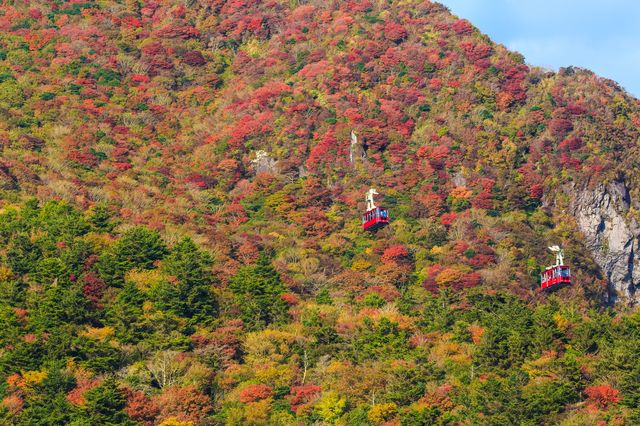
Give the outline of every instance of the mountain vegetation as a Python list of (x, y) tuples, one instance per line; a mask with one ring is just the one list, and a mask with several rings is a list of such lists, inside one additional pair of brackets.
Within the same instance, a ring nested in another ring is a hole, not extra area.
[[(526, 65), (522, 56), (499, 46), (440, 4), (426, 0), (268, 1), (230, 0), (0, 1), (0, 414), (3, 424), (244, 425), (391, 425), (632, 424), (640, 422), (640, 313), (618, 301), (616, 290), (588, 250), (571, 210), (572, 190), (624, 181), (631, 200), (640, 198), (640, 104), (613, 82), (572, 66), (554, 72)], [(564, 246), (575, 283), (551, 295), (538, 292), (539, 272), (551, 262), (548, 244)], [(361, 230), (365, 191), (377, 187), (392, 224), (373, 234)], [(637, 221), (640, 206), (631, 202), (625, 220)]]

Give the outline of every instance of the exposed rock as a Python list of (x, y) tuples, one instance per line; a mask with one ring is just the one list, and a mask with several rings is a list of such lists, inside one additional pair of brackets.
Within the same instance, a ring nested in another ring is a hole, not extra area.
[(256, 153), (256, 158), (251, 161), (254, 167), (256, 174), (265, 173), (273, 174), (277, 172), (277, 161), (271, 157), (268, 153), (262, 150), (258, 150)]
[(614, 182), (606, 185), (602, 184), (592, 189), (584, 188), (579, 190), (575, 184), (568, 185), (563, 189), (572, 197), (571, 210), (584, 237), (585, 245), (592, 254), (593, 258), (602, 269), (609, 281), (609, 300), (611, 304), (627, 300), (632, 305), (639, 301), (640, 292), (635, 293), (640, 283), (640, 264), (636, 254), (639, 245), (640, 227), (634, 218), (627, 218), (631, 202), (629, 192), (624, 182)]
[(366, 152), (362, 144), (358, 139), (356, 133), (352, 130), (350, 134), (350, 141), (349, 160), (352, 165), (355, 165), (357, 161), (366, 162), (367, 159)]
[(467, 185), (467, 181), (462, 172), (461, 171), (457, 171), (452, 177), (452, 181), (456, 186), (460, 187), (464, 187)]

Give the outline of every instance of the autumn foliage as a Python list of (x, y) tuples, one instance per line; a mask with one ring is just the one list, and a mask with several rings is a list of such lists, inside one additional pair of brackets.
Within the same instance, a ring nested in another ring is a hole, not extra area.
[[(625, 298), (614, 293), (571, 213), (576, 191), (621, 185), (630, 224), (634, 221), (640, 177), (640, 109), (638, 101), (613, 82), (572, 66), (555, 72), (534, 67), (434, 1), (174, 1), (0, 1), (0, 424), (284, 425), (547, 424), (638, 423), (637, 314), (611, 306)], [(551, 244), (563, 245), (576, 283), (552, 295), (537, 292), (539, 272), (552, 261), (545, 249)], [(365, 191), (377, 188), (376, 203), (389, 209), (390, 225), (372, 234), (361, 230)]]

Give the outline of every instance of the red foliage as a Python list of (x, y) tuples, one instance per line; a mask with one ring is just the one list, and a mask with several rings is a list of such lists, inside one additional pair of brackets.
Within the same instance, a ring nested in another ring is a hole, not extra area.
[(563, 137), (571, 131), (573, 130), (573, 126), (572, 122), (566, 119), (553, 119), (549, 121), (549, 129), (552, 135), (556, 137)]
[(200, 36), (200, 31), (193, 27), (189, 25), (168, 25), (156, 31), (156, 35), (161, 38), (174, 39), (184, 39), (195, 38)]
[(131, 77), (131, 81), (135, 83), (148, 83), (150, 80), (151, 79), (147, 76), (143, 74), (133, 74)]
[(492, 196), (491, 192), (486, 190), (479, 193), (472, 199), (471, 203), (473, 208), (480, 209), (489, 209), (493, 207), (493, 203)]
[(441, 89), (442, 85), (442, 83), (440, 79), (438, 78), (431, 78), (429, 81), (429, 88), (432, 90), (437, 91)]
[(43, 16), (42, 12), (38, 9), (34, 8), (30, 8), (28, 13), (30, 17), (36, 20), (38, 20)]
[(183, 61), (189, 65), (198, 67), (205, 65), (206, 61), (201, 52), (194, 50), (193, 51), (189, 51), (183, 54), (182, 57)]
[(433, 264), (427, 271), (427, 276), (423, 282), (423, 286), (426, 290), (431, 292), (433, 294), (437, 294), (440, 289), (434, 278), (445, 268), (443, 266), (438, 264)]
[[(503, 108), (514, 102), (524, 102), (527, 98), (524, 82), (530, 69), (525, 65), (521, 64), (519, 65), (506, 67), (503, 71), (504, 76), (503, 85), (503, 89), (511, 100), (508, 103), (508, 105), (502, 105)], [(504, 99), (502, 103), (507, 103)]]
[(126, 404), (125, 411), (130, 418), (142, 422), (145, 426), (149, 426), (153, 424), (154, 420), (160, 412), (158, 405), (145, 395), (144, 392), (131, 390), (125, 390), (126, 398)]
[(94, 308), (100, 308), (103, 295), (107, 288), (107, 286), (103, 280), (94, 272), (89, 272), (82, 277), (83, 288), (83, 292), (85, 296), (91, 303)]
[(128, 26), (136, 28), (142, 27), (142, 21), (132, 16), (127, 16), (122, 19), (122, 23)]
[[(323, 136), (321, 141), (311, 149), (311, 151), (307, 160), (307, 166), (313, 169), (316, 166), (325, 162), (332, 160), (337, 150), (338, 141), (337, 140), (334, 132), (330, 131)], [(330, 155), (332, 150), (334, 155)]]
[(71, 390), (66, 396), (68, 401), (73, 405), (82, 406), (86, 404), (85, 396), (86, 392), (100, 385), (102, 380), (96, 379), (83, 378), (78, 380), (77, 387)]
[(316, 76), (326, 74), (329, 69), (329, 64), (326, 60), (323, 60), (313, 63), (307, 65), (298, 72), (299, 76), (307, 78), (315, 78)]
[(460, 19), (458, 20), (452, 24), (452, 28), (457, 34), (462, 35), (469, 34), (473, 32), (473, 27), (470, 22), (465, 19)]
[(316, 385), (306, 384), (307, 385), (295, 386), (292, 387), (290, 393), (287, 397), (291, 406), (292, 410), (297, 413), (300, 408), (307, 403), (312, 401), (316, 399), (319, 395), (321, 391), (321, 387)]
[(475, 63), (481, 60), (489, 57), (492, 53), (493, 49), (490, 45), (486, 44), (477, 44), (472, 41), (468, 40), (460, 43), (461, 48), (469, 60)]
[(84, 166), (93, 167), (98, 166), (98, 161), (96, 157), (92, 154), (88, 152), (84, 152), (76, 150), (72, 150), (67, 153), (67, 157), (70, 161), (78, 163)]
[(532, 184), (529, 190), (529, 196), (533, 199), (541, 199), (544, 192), (544, 187), (540, 184)]
[(587, 109), (582, 105), (578, 103), (568, 103), (566, 107), (567, 112), (568, 112), (572, 115), (581, 115), (586, 113)]
[(446, 161), (449, 155), (449, 148), (445, 145), (438, 145), (440, 146), (433, 147), (429, 155), (429, 161), (432, 167), (437, 170), (443, 169), (446, 165)]
[(259, 88), (254, 91), (251, 97), (254, 102), (263, 107), (267, 105), (272, 99), (277, 97), (285, 93), (291, 93), (291, 87), (285, 83), (277, 82), (270, 82)]
[(472, 272), (464, 275), (456, 287), (469, 288), (475, 287), (481, 283), (481, 278), (480, 274), (476, 272)]
[(386, 39), (397, 43), (407, 38), (408, 34), (407, 30), (399, 24), (391, 21), (386, 21), (384, 28), (384, 35)]
[(147, 44), (141, 48), (141, 50), (143, 54), (152, 56), (159, 55), (164, 55), (168, 54), (164, 46), (159, 42), (154, 42)]
[(268, 398), (273, 395), (273, 391), (271, 387), (267, 385), (261, 384), (251, 384), (241, 391), (239, 397), (240, 401), (244, 403), (249, 403)]
[(430, 192), (423, 195), (421, 194), (416, 196), (416, 202), (412, 214), (417, 217), (436, 217), (440, 215), (444, 210), (444, 201), (442, 197), (436, 193)]
[(572, 137), (562, 141), (558, 146), (558, 150), (564, 152), (574, 151), (579, 149), (583, 146), (583, 142), (581, 138), (577, 137)]
[(487, 266), (495, 261), (495, 256), (491, 254), (485, 254), (479, 253), (472, 257), (468, 262), (472, 266), (479, 269)]
[(588, 387), (584, 390), (588, 397), (586, 401), (587, 405), (588, 406), (593, 409), (607, 409), (610, 405), (614, 405), (621, 401), (621, 398), (618, 390), (608, 385), (600, 385)]
[(394, 263), (396, 264), (407, 260), (409, 253), (405, 246), (401, 245), (396, 245), (385, 249), (381, 257), (381, 261), (384, 263)]
[(454, 212), (449, 212), (451, 213), (446, 213), (441, 216), (441, 223), (446, 226), (448, 226), (452, 225), (455, 221), (458, 215)]
[(372, 286), (366, 289), (365, 295), (366, 294), (372, 293), (376, 293), (388, 302), (391, 302), (399, 298), (401, 295), (398, 289), (393, 285), (378, 285), (376, 286)]
[(190, 385), (185, 387), (175, 387), (164, 389), (162, 394), (153, 397), (152, 401), (160, 407), (160, 418), (165, 419), (171, 417), (175, 417), (180, 421), (191, 421), (196, 423), (207, 416), (213, 409), (212, 401), (194, 386)]

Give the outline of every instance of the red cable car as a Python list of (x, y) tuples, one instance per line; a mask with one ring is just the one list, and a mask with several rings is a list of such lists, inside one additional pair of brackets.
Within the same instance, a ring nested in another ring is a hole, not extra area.
[(367, 194), (366, 198), (367, 206), (367, 211), (362, 217), (362, 229), (369, 231), (374, 231), (388, 225), (389, 221), (388, 209), (383, 207), (376, 207), (372, 196), (379, 195), (375, 189), (370, 189)]
[(570, 267), (563, 265), (563, 259), (564, 251), (558, 246), (548, 247), (551, 251), (556, 253), (556, 264), (553, 266), (547, 267), (541, 275), (541, 280), (540, 289), (546, 291), (552, 291), (566, 286), (571, 284), (571, 276)]

